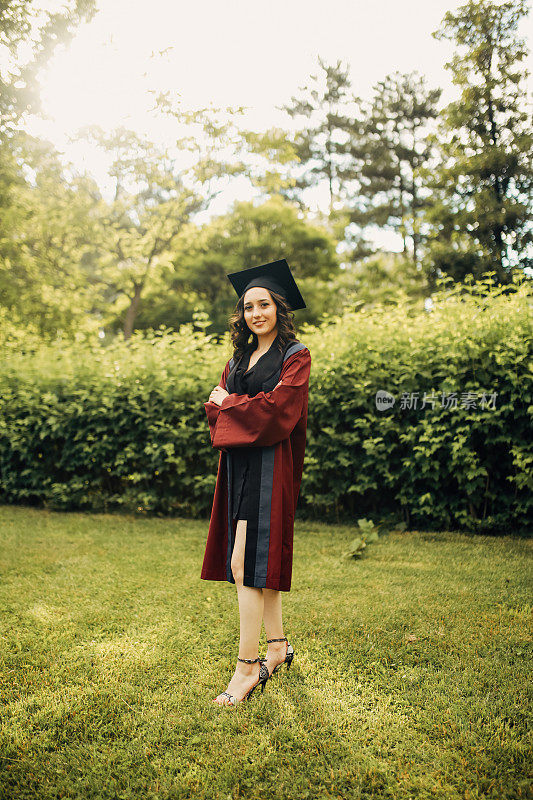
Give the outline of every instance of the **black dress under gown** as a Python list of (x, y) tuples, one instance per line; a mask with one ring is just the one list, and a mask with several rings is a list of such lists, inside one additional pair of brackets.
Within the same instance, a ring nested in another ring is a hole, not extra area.
[[(255, 348), (253, 343), (249, 345), (247, 349), (228, 377), (230, 391), (239, 394), (246, 394), (252, 397), (263, 390), (263, 381), (279, 368), (283, 362), (284, 353), (279, 350), (277, 337), (270, 347), (248, 371), (248, 367), (252, 353)], [(233, 519), (249, 520), (251, 495), (248, 489), (248, 480), (251, 456), (249, 447), (237, 447), (228, 450), (232, 459), (232, 497)], [(294, 342), (290, 341), (285, 349)]]

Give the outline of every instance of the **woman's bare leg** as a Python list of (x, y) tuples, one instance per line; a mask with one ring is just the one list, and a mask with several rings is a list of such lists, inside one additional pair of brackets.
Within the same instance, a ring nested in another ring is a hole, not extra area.
[[(247, 521), (238, 519), (234, 546), (231, 561), (231, 568), (236, 584), (240, 618), (240, 633), (239, 658), (254, 659), (258, 657), (258, 645), (264, 608), (262, 589), (243, 585), (244, 569), (244, 557), (246, 537)], [(258, 682), (260, 666), (259, 662), (249, 664), (237, 661), (237, 665), (226, 691), (235, 696), (238, 703), (251, 687)], [(225, 695), (218, 695), (214, 702), (221, 704), (227, 704), (229, 700)]]
[[(281, 591), (263, 588), (264, 602), (263, 620), (267, 639), (280, 638), (284, 637), (282, 615), (282, 604)], [(287, 649), (287, 644), (285, 641), (269, 643), (266, 656), (266, 664), (270, 674), (276, 666), (284, 661)]]

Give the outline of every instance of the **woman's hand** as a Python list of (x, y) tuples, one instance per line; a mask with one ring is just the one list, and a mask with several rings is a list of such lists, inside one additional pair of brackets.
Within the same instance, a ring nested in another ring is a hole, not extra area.
[(209, 397), (209, 402), (212, 402), (220, 406), (222, 402), (225, 397), (229, 396), (228, 392), (220, 386), (217, 385), (212, 391)]
[[(212, 391), (209, 397), (209, 401), (214, 403), (220, 406), (222, 402), (225, 397), (229, 396), (229, 394), (226, 390), (221, 387), (217, 385)], [(275, 388), (282, 384), (282, 381), (280, 380)]]

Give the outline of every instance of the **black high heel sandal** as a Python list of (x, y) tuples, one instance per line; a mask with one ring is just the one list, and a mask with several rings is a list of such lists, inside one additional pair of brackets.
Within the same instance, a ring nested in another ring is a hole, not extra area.
[(284, 661), (274, 667), (272, 672), (269, 677), (272, 677), (276, 672), (280, 670), (283, 664), (287, 663), (287, 671), (290, 667), (294, 656), (294, 650), (292, 646), (288, 641), (287, 637), (283, 637), (278, 639), (273, 639), (267, 640), (267, 643), (282, 641), (287, 642), (287, 646), (286, 655)]
[(236, 700), (235, 696), (225, 691), (224, 691), (219, 694), (227, 696), (230, 700), (230, 702), (225, 704), (217, 704), (220, 705), (224, 705), (235, 706), (238, 702), (242, 702), (250, 699), (255, 688), (261, 684), (261, 693), (263, 693), (267, 681), (270, 677), (265, 663), (265, 659), (258, 658), (254, 659), (244, 659), (239, 657), (236, 659), (242, 662), (251, 664), (258, 662), (260, 663), (259, 679), (257, 683), (253, 685), (243, 697), (241, 701)]

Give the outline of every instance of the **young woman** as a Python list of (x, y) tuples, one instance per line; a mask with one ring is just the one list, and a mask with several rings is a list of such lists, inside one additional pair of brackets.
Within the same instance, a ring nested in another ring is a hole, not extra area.
[[(306, 306), (284, 260), (229, 275), (239, 299), (229, 325), (235, 353), (223, 370), (220, 382), (212, 391), (205, 405), (213, 447), (221, 451), (210, 523), (201, 577), (208, 580), (226, 580), (236, 585), (240, 619), (240, 642), (236, 668), (227, 688), (212, 701), (222, 705), (234, 705), (249, 697), (259, 684), (263, 692), (267, 680), (284, 663), (291, 664), (295, 652), (283, 632), (281, 593), (291, 588), (294, 516), (301, 482), (306, 438), (309, 380), (311, 361), (309, 350), (296, 339), (292, 319), (292, 310)], [(258, 645), (263, 620), (269, 647), (265, 658), (258, 658)]]

